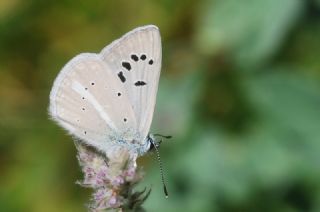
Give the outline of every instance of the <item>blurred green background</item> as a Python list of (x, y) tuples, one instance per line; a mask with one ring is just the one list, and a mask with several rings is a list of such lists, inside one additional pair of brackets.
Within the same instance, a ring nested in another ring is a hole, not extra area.
[(320, 23), (320, 0), (180, 0), (94, 1), (80, 0), (42, 1), (0, 0), (0, 211), (36, 211), (86, 211), (84, 204), (88, 202), (91, 191), (78, 186), (74, 182), (82, 177), (76, 158), (76, 151), (70, 136), (49, 119), (47, 113), (49, 94), (54, 79), (64, 64), (74, 56), (82, 52), (99, 52), (103, 47), (135, 27), (147, 24), (156, 24), (161, 30), (163, 46), (163, 65), (155, 114), (151, 132), (173, 135), (173, 139), (165, 141), (160, 148), (170, 195), (169, 199), (164, 199), (156, 156), (151, 154), (140, 159), (140, 165), (144, 167), (146, 175), (140, 187), (152, 187), (152, 193), (144, 205), (148, 211), (320, 211)]

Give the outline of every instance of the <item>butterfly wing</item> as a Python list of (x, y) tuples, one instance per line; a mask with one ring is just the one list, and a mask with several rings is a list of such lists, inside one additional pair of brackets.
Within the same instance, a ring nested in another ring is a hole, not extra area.
[(125, 136), (131, 136), (131, 140), (134, 133), (129, 130), (135, 129), (137, 125), (134, 113), (130, 105), (129, 99), (125, 90), (122, 84), (116, 77), (110, 67), (103, 61), (99, 55), (86, 53), (77, 56), (67, 63), (59, 74), (54, 83), (50, 96), (50, 104), (49, 111), (52, 118), (58, 122), (58, 124), (67, 129), (73, 135), (90, 145), (94, 146), (103, 151), (107, 151), (111, 145), (113, 145), (122, 140), (129, 139)]
[(124, 86), (136, 118), (138, 129), (143, 140), (146, 137), (149, 131), (152, 120), (155, 105), (161, 66), (161, 62), (162, 58), (161, 53), (161, 39), (159, 30), (156, 26), (148, 25), (149, 26), (140, 27), (133, 30), (103, 49), (100, 54), (105, 62), (109, 64), (111, 68), (115, 73), (120, 83)]

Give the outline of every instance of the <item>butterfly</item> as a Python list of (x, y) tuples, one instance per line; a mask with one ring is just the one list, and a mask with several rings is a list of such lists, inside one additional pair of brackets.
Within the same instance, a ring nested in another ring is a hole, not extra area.
[(100, 53), (83, 53), (76, 56), (67, 63), (60, 72), (54, 82), (50, 95), (50, 102), (49, 111), (50, 115), (57, 123), (68, 131), (71, 135), (102, 152), (106, 153), (106, 155), (116, 147), (123, 146), (129, 149), (131, 153), (140, 156), (146, 153), (149, 149), (153, 147), (153, 139), (148, 135), (152, 119), (155, 106), (161, 67), (162, 54), (161, 45), (161, 39), (158, 27), (151, 25), (147, 25), (134, 29), (104, 48)]

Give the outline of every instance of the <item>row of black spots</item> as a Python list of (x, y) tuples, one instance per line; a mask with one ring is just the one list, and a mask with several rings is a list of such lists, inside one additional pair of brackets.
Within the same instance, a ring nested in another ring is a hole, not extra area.
[[(91, 82), (92, 87), (94, 85), (96, 84), (93, 82)], [(82, 107), (82, 111), (85, 111), (85, 107)], [(85, 87), (85, 90), (88, 90), (88, 87)], [(82, 100), (85, 100), (85, 97), (82, 97)], [(76, 121), (79, 122), (79, 120)], [(85, 133), (86, 135), (86, 132)]]
[(122, 83), (123, 81), (123, 84), (126, 80), (125, 76), (124, 76), (122, 71), (121, 70), (118, 74), (118, 76)]
[[(93, 86), (95, 85), (95, 82), (93, 82), (89, 83)], [(86, 90), (88, 90), (88, 87), (83, 88)]]
[[(131, 57), (131, 59), (135, 61), (136, 63), (139, 59), (139, 58), (136, 54), (132, 54)], [(140, 57), (140, 59), (144, 61), (145, 60), (147, 59), (147, 56), (144, 54), (143, 53)], [(154, 62), (151, 58), (148, 62), (149, 65), (152, 65)]]
[(137, 81), (137, 83), (136, 81), (134, 85), (137, 86), (142, 86), (146, 85), (146, 82), (142, 81)]

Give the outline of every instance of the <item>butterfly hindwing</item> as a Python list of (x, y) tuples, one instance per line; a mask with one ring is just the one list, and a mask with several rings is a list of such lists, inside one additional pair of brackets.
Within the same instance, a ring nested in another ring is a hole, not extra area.
[(116, 77), (110, 67), (101, 59), (100, 55), (86, 53), (75, 57), (62, 69), (54, 83), (50, 96), (50, 113), (53, 119), (66, 129), (73, 135), (87, 143), (105, 151), (113, 137), (117, 138), (113, 140), (123, 139), (128, 130), (137, 128), (137, 124), (134, 113), (131, 107), (127, 93), (120, 81)]
[(146, 137), (149, 131), (152, 120), (155, 105), (161, 66), (161, 62), (162, 58), (161, 53), (161, 39), (159, 31), (157, 27), (149, 24), (148, 26), (140, 27), (133, 30), (103, 49), (100, 54), (105, 62), (109, 65), (117, 77), (118, 81), (122, 84), (127, 94), (137, 122), (137, 129), (140, 134), (142, 139)]

